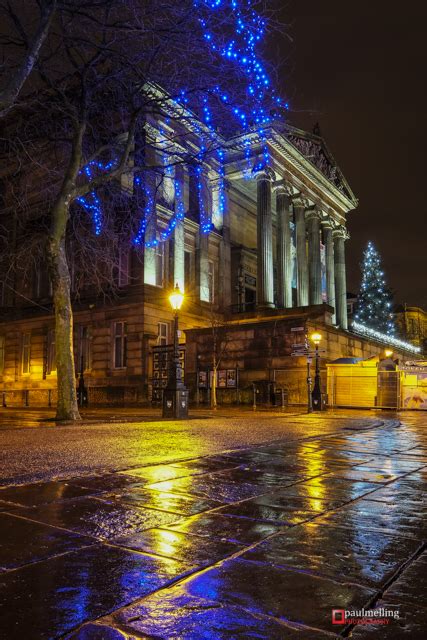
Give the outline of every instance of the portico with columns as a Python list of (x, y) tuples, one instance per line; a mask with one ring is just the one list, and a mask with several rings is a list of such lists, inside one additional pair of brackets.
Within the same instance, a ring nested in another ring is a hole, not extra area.
[[(330, 315), (330, 323), (347, 331), (345, 242), (349, 237), (346, 227), (347, 214), (357, 206), (357, 201), (322, 140), (319, 136), (304, 133), (290, 128), (286, 134), (271, 130), (264, 143), (264, 153), (260, 153), (259, 141), (254, 140), (253, 169), (249, 171), (247, 153), (245, 159), (239, 158), (239, 149), (230, 151), (231, 160), (225, 170), (230, 185), (230, 198), (233, 205), (229, 217), (238, 219), (231, 226), (231, 252), (234, 244), (256, 253), (256, 312), (314, 307), (325, 304), (332, 308)], [(237, 312), (254, 311), (253, 307), (246, 309), (241, 296), (238, 308), (233, 307)], [(240, 287), (236, 274), (232, 273), (232, 292)], [(245, 284), (245, 267), (241, 264), (243, 279)]]

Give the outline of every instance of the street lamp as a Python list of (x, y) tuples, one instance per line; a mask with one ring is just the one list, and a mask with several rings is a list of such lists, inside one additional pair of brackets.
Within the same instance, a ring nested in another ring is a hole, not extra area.
[(393, 354), (393, 350), (389, 349), (386, 349), (385, 352), (385, 357), (387, 358), (391, 358)]
[(321, 394), (320, 367), (319, 347), (322, 337), (321, 333), (315, 332), (310, 337), (312, 341), (315, 345), (315, 374), (314, 385), (312, 393), (312, 400), (313, 410), (318, 411), (322, 409)]
[(181, 291), (177, 282), (174, 291), (169, 295), (169, 300), (174, 313), (173, 349), (171, 362), (169, 364), (168, 384), (163, 393), (163, 417), (170, 417), (178, 419), (186, 418), (188, 415), (188, 391), (185, 386), (183, 380), (183, 374), (180, 359), (178, 329), (178, 316), (184, 299), (184, 295)]

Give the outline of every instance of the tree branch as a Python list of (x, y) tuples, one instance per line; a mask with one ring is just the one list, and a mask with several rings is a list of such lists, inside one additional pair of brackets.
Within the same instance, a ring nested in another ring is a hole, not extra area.
[(57, 0), (51, 0), (53, 1), (44, 5), (41, 13), (39, 25), (26, 54), (24, 58), (7, 85), (4, 89), (0, 91), (0, 117), (4, 116), (12, 108), (20, 93), (25, 82), (31, 73), (38, 57), (41, 48), (47, 36), (56, 8)]

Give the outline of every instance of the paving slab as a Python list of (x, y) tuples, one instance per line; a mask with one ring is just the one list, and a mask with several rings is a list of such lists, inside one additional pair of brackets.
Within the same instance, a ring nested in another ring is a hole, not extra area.
[(76, 550), (85, 546), (94, 544), (94, 540), (89, 538), (37, 523), (5, 513), (0, 513), (0, 567), (4, 570), (14, 569), (24, 565), (42, 560), (63, 553)]
[(328, 632), (334, 631), (331, 624), (331, 612), (339, 602), (340, 608), (348, 608), (352, 606), (363, 607), (374, 595), (376, 591), (357, 585), (344, 584), (302, 572), (290, 571), (280, 568), (239, 559), (227, 560), (215, 567), (186, 581), (184, 588), (188, 594), (198, 597), (208, 597), (222, 603), (239, 606), (256, 613), (278, 617), (284, 621), (298, 623)]
[(355, 640), (394, 640), (425, 640), (426, 636), (426, 627), (425, 618), (421, 613), (419, 608), (406, 603), (390, 602), (386, 599), (380, 601), (375, 605), (375, 609), (386, 608), (399, 611), (399, 619), (391, 618), (387, 624), (383, 625), (357, 625), (352, 629), (350, 637)]
[(286, 486), (294, 483), (296, 479), (279, 477), (270, 474), (241, 471), (241, 473), (227, 471), (213, 474), (190, 476), (173, 480), (155, 483), (148, 485), (148, 489), (164, 492), (183, 493), (187, 495), (200, 496), (228, 503), (237, 501), (265, 493), (268, 488)]
[(406, 603), (410, 603), (425, 611), (419, 614), (421, 618), (424, 614), (427, 617), (427, 602), (426, 598), (427, 590), (427, 552), (425, 552), (408, 566), (397, 579), (391, 585), (386, 591), (385, 596), (388, 601), (392, 600)]
[(157, 526), (176, 522), (181, 518), (174, 514), (146, 508), (142, 509), (123, 504), (112, 504), (93, 498), (83, 498), (76, 500), (70, 500), (63, 503), (55, 503), (35, 508), (16, 508), (14, 512), (29, 519), (101, 539), (109, 539)]
[(292, 526), (311, 519), (320, 514), (328, 511), (327, 506), (323, 503), (317, 505), (313, 502), (311, 506), (308, 500), (302, 500), (290, 497), (283, 507), (266, 504), (260, 500), (268, 500), (267, 495), (260, 498), (256, 498), (235, 504), (223, 506), (215, 511), (216, 514), (237, 516), (249, 518), (256, 520), (281, 523), (290, 526)]
[(421, 542), (425, 540), (427, 535), (427, 523), (418, 510), (414, 512), (411, 505), (402, 502), (394, 503), (388, 503), (372, 500), (362, 500), (346, 505), (334, 512), (321, 516), (319, 522), (363, 530), (370, 529), (405, 537), (411, 537)]
[(328, 498), (321, 499), (305, 495), (294, 495), (298, 490), (298, 486), (285, 488), (281, 490), (275, 490), (271, 492), (255, 498), (251, 501), (254, 503), (282, 508), (285, 510), (296, 511), (305, 510), (314, 512), (317, 514), (322, 513), (331, 509), (336, 509), (347, 502), (347, 494), (340, 499), (332, 495)]
[(195, 458), (197, 459), (177, 462), (172, 462), (171, 466), (186, 472), (199, 473), (197, 472), (206, 473), (215, 472), (226, 469), (238, 468), (239, 464), (232, 456), (230, 458), (226, 457), (223, 459), (217, 459), (213, 457)]
[(385, 484), (394, 480), (400, 475), (404, 475), (405, 471), (400, 474), (395, 474), (387, 472), (382, 469), (377, 468), (365, 467), (363, 465), (344, 470), (340, 469), (335, 471), (334, 477), (342, 479)]
[(256, 521), (248, 518), (242, 518), (211, 513), (198, 515), (182, 520), (178, 524), (161, 527), (174, 531), (178, 531), (194, 535), (221, 540), (227, 540), (239, 544), (251, 544), (259, 541), (268, 536), (278, 532), (283, 525), (277, 523)]
[(172, 530), (154, 528), (143, 532), (113, 540), (115, 545), (183, 561), (189, 565), (199, 566), (213, 563), (236, 553), (244, 547), (232, 542), (193, 535)]
[(112, 473), (104, 475), (90, 477), (90, 476), (72, 479), (70, 482), (71, 485), (89, 490), (91, 493), (95, 493), (107, 491), (118, 490), (127, 486), (142, 484), (139, 478), (130, 474), (123, 475), (119, 473)]
[(200, 465), (197, 467), (193, 465), (184, 467), (171, 464), (165, 465), (158, 465), (120, 471), (118, 475), (125, 476), (129, 475), (138, 478), (138, 481), (143, 484), (148, 484), (171, 480), (201, 474), (209, 473), (209, 471), (205, 465)]
[(138, 487), (122, 493), (107, 494), (102, 496), (102, 500), (129, 504), (140, 507), (145, 507), (187, 516), (192, 515), (213, 509), (221, 506), (224, 504), (216, 500), (189, 496), (182, 494), (175, 494), (146, 489)]
[(387, 470), (394, 474), (396, 472), (401, 473), (408, 473), (425, 467), (425, 465), (419, 462), (404, 459), (399, 455), (396, 454), (392, 456), (377, 456), (372, 460), (363, 464), (363, 468), (379, 468)]
[(409, 559), (419, 549), (419, 544), (416, 540), (384, 534), (380, 536), (376, 531), (368, 530), (362, 531), (336, 527), (327, 527), (312, 522), (299, 525), (263, 542), (243, 555), (243, 559), (269, 563), (276, 566), (292, 567), (321, 575), (327, 575), (338, 581), (349, 581), (375, 588), (385, 584), (403, 563)]
[(91, 494), (93, 492), (89, 489), (80, 487), (64, 482), (56, 481), (51, 481), (46, 483), (38, 483), (0, 488), (0, 503), (6, 504), (13, 504), (23, 506), (35, 506), (74, 498)]
[(366, 495), (379, 488), (379, 484), (368, 482), (363, 482), (355, 480), (346, 480), (343, 478), (336, 478), (330, 475), (324, 475), (308, 480), (304, 480), (286, 488), (287, 495), (321, 500), (330, 499), (340, 500), (344, 503), (349, 502)]
[[(325, 639), (334, 637), (302, 627), (294, 628), (285, 622), (238, 606), (219, 602), (206, 596), (191, 595), (181, 587), (177, 586), (166, 590), (161, 594), (154, 594), (111, 617), (111, 622), (125, 633), (134, 633), (141, 634), (145, 637), (167, 640), (235, 640), (239, 638), (265, 640), (306, 640)], [(90, 636), (85, 636), (82, 628), (80, 635), (72, 636), (72, 640), (89, 640)], [(108, 634), (104, 640), (109, 640)], [(111, 640), (115, 640), (113, 635)]]
[(371, 500), (394, 503), (402, 503), (411, 508), (414, 512), (418, 509), (427, 509), (427, 498), (424, 487), (421, 485), (415, 485), (403, 478), (395, 481), (390, 484), (380, 488), (366, 496), (363, 497), (364, 500)]
[(189, 569), (182, 563), (161, 558), (156, 558), (106, 545), (96, 545), (3, 574), (0, 583), (0, 592), (3, 600), (7, 598), (8, 606), (4, 608), (0, 617), (0, 629), (8, 640), (56, 638), (84, 622), (104, 615), (168, 583)]

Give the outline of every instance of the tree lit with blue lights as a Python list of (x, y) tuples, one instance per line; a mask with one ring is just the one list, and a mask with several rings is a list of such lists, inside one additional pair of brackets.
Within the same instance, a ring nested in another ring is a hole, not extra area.
[[(193, 35), (201, 52), (201, 75), (205, 70), (203, 59), (210, 60), (206, 67), (205, 78), (200, 78), (199, 87), (171, 86), (162, 87), (170, 98), (172, 104), (180, 110), (180, 119), (185, 114), (186, 125), (197, 135), (199, 148), (192, 159), (196, 167), (200, 232), (205, 235), (215, 229), (203, 196), (206, 163), (216, 168), (219, 186), (218, 208), (223, 213), (225, 206), (224, 181), (227, 152), (223, 142), (232, 137), (256, 133), (263, 143), (261, 157), (254, 168), (258, 171), (268, 164), (268, 152), (265, 137), (266, 128), (275, 120), (282, 117), (289, 105), (275, 92), (265, 63), (259, 51), (268, 33), (269, 20), (255, 9), (260, 4), (251, 0), (193, 0), (194, 22), (199, 31)], [(156, 187), (146, 179), (147, 167), (142, 167), (140, 173), (134, 179), (134, 189), (141, 190), (143, 205), (138, 213), (140, 219), (139, 226), (131, 242), (136, 246), (152, 247), (168, 239), (177, 225), (185, 216), (182, 186), (178, 180), (174, 180), (175, 201), (173, 214), (168, 222), (167, 227), (153, 238), (147, 232), (150, 217), (156, 205)], [(78, 204), (91, 216), (95, 235), (101, 235), (103, 228), (103, 202), (95, 189), (77, 199)], [(85, 165), (79, 174), (89, 185), (95, 175), (108, 175), (117, 161), (111, 157), (106, 160), (98, 158)], [(245, 143), (249, 174), (251, 145)], [(165, 173), (168, 166), (168, 158), (165, 150)], [(173, 129), (174, 117), (169, 114), (169, 120)], [(165, 131), (163, 135), (166, 141), (169, 134)]]

